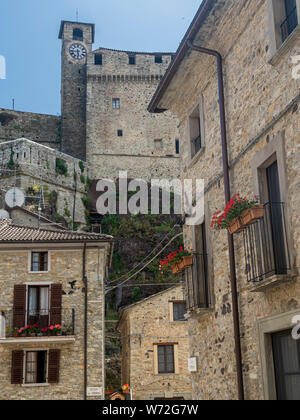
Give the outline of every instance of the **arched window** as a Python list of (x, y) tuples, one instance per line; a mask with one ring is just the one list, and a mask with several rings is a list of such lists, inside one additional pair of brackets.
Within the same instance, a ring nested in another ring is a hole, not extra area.
[(74, 28), (73, 31), (73, 40), (82, 41), (83, 41), (83, 32), (82, 30), (78, 28)]

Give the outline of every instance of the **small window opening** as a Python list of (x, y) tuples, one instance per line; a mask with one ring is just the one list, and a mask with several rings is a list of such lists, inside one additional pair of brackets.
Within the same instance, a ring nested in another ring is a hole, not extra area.
[(179, 140), (176, 140), (175, 143), (176, 154), (180, 154), (180, 145)]
[(112, 101), (112, 108), (115, 109), (120, 109), (120, 99), (118, 98), (113, 98)]
[(118, 130), (117, 133), (118, 137), (122, 137), (123, 135), (123, 130)]
[(129, 65), (135, 65), (136, 63), (136, 59), (135, 55), (131, 55), (130, 57), (129, 55)]
[(82, 30), (78, 28), (74, 28), (73, 31), (73, 40), (79, 41), (83, 41), (83, 32)]
[(94, 60), (95, 65), (102, 65), (103, 63), (103, 59), (102, 54), (96, 54), (95, 53)]
[(155, 55), (155, 63), (161, 64), (163, 61), (162, 56), (161, 55), (157, 55), (156, 57)]

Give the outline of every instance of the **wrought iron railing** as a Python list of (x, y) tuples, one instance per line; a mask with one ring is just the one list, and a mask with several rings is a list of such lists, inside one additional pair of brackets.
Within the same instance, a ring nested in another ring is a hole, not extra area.
[(264, 206), (264, 217), (246, 228), (243, 232), (243, 236), (245, 257), (247, 281), (255, 283), (262, 281), (274, 275), (286, 275), (291, 268), (290, 257), (287, 235), (285, 216), (284, 203), (269, 203)]
[[(10, 336), (17, 333), (17, 330), (21, 328), (20, 321), (25, 320), (25, 325), (22, 327), (36, 325), (42, 330), (46, 329), (50, 326), (60, 324), (62, 327), (62, 334), (65, 335), (69, 333), (75, 334), (75, 309), (69, 309), (53, 308), (48, 310), (34, 310), (26, 311), (25, 315), (22, 313), (10, 310), (1, 311), (2, 320), (1, 329), (2, 339), (4, 332)], [(38, 331), (40, 335), (43, 335), (42, 331)]]
[(281, 26), (282, 42), (284, 42), (294, 30), (297, 27), (298, 23), (297, 8), (295, 7), (292, 11), (282, 23)]
[(202, 146), (201, 136), (197, 137), (196, 139), (192, 140), (193, 156), (193, 157), (201, 150)]
[(208, 263), (208, 256), (205, 254), (197, 254), (194, 258), (193, 266), (186, 270), (187, 299), (187, 307), (188, 311), (193, 311), (196, 309), (207, 309), (210, 303), (209, 298)]

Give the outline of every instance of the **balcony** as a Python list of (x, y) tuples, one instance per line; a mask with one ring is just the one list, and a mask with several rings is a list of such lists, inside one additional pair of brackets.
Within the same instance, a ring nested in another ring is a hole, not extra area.
[[(0, 315), (0, 344), (14, 344), (21, 343), (25, 344), (38, 343), (70, 343), (75, 342), (75, 310), (73, 309), (65, 310), (53, 308), (52, 310), (30, 311), (25, 318), (27, 321), (25, 326), (21, 328), (14, 326), (16, 325), (20, 325), (17, 321), (19, 316), (23, 317), (23, 314), (19, 314), (10, 310), (8, 311), (2, 311)], [(32, 328), (27, 328), (27, 326), (32, 326)]]
[(298, 19), (297, 12), (297, 8), (295, 7), (292, 11), (282, 23), (280, 26), (281, 30), (282, 38), (282, 42), (285, 42), (287, 38), (288, 38), (298, 25)]
[(208, 258), (207, 254), (197, 254), (194, 259), (193, 266), (186, 271), (187, 297), (187, 308), (189, 312), (201, 312), (209, 310), (210, 301), (209, 296), (208, 268)]
[(250, 291), (257, 292), (263, 292), (268, 289), (289, 281), (293, 280), (291, 268), (291, 261), (286, 227), (284, 203), (269, 203), (264, 206), (264, 217), (246, 228), (243, 232), (244, 249), (247, 280), (250, 286)]

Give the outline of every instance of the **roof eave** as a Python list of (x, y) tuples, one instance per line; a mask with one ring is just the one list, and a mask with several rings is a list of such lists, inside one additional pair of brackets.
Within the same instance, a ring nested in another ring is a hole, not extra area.
[(159, 85), (148, 107), (148, 111), (151, 113), (161, 113), (166, 111), (168, 109), (160, 108), (160, 102), (168, 88), (179, 67), (181, 62), (185, 57), (188, 50), (187, 41), (190, 39), (194, 39), (201, 26), (214, 5), (218, 0), (204, 0), (200, 6), (194, 18), (183, 39), (180, 44), (175, 56), (169, 67)]

